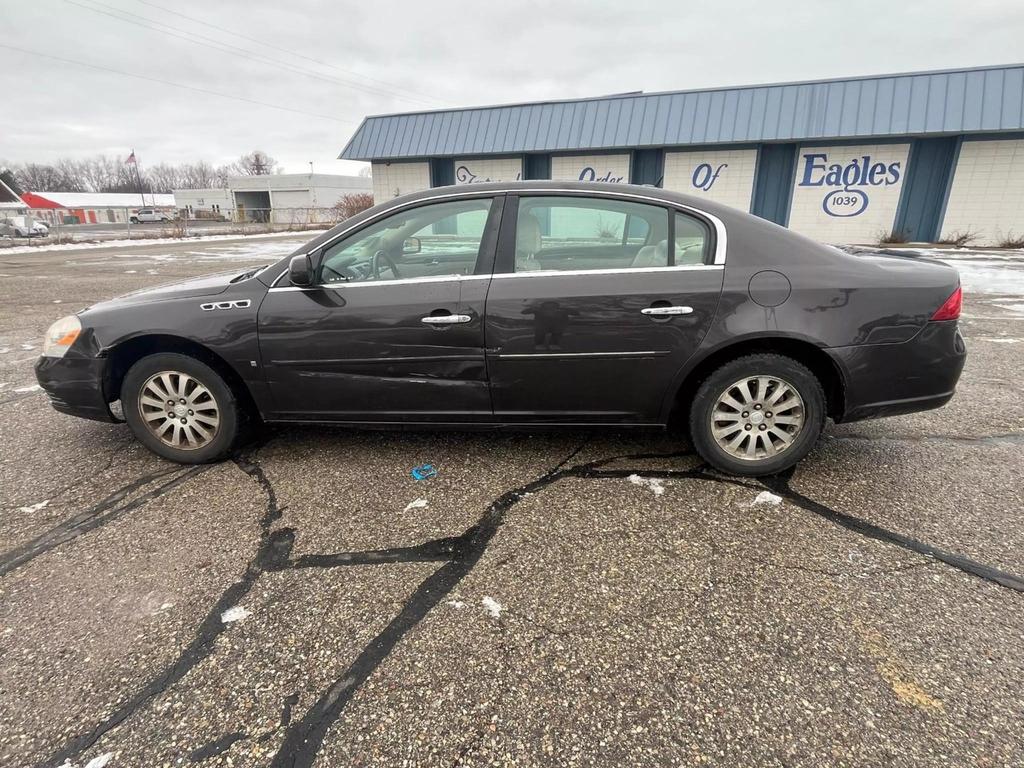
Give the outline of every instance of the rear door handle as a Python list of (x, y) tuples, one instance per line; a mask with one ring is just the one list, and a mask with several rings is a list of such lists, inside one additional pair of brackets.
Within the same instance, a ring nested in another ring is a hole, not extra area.
[(422, 318), (420, 322), (431, 325), (445, 325), (469, 323), (472, 319), (471, 315), (453, 314), (446, 315), (430, 315)]
[(693, 313), (693, 308), (689, 306), (658, 306), (645, 308), (641, 310), (642, 314), (650, 316), (684, 315)]

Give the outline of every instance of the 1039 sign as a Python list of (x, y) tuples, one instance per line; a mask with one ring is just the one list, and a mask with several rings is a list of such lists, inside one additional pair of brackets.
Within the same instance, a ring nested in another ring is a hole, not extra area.
[(823, 198), (822, 209), (827, 215), (835, 217), (851, 217), (859, 215), (866, 210), (869, 204), (868, 189), (891, 186), (899, 183), (902, 172), (900, 161), (887, 163), (876, 161), (868, 154), (844, 164), (828, 162), (828, 155), (824, 153), (811, 153), (802, 155), (803, 163), (801, 179), (798, 186), (807, 187), (825, 187), (830, 188)]

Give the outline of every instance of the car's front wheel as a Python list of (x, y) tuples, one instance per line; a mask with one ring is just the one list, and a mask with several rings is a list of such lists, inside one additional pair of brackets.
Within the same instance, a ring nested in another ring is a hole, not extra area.
[(232, 390), (216, 371), (197, 359), (177, 353), (160, 353), (145, 357), (136, 362), (125, 375), (121, 390), (121, 404), (125, 419), (138, 439), (157, 454), (179, 463), (196, 464), (220, 459), (228, 453), (238, 436), (239, 406)]
[(746, 356), (726, 363), (716, 370), (700, 385), (690, 411), (690, 434), (697, 452), (712, 466), (731, 475), (760, 476), (777, 473), (798, 463), (814, 446), (823, 428), (826, 410), (824, 392), (818, 379), (806, 366), (791, 358), (776, 354), (763, 353)]

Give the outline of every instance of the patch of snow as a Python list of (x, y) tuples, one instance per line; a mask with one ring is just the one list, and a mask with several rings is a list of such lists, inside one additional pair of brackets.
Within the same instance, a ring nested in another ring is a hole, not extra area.
[(62, 303), (62, 300), (58, 299), (57, 300), (53, 300), (54, 305), (55, 304), (59, 304)]
[(137, 274), (137, 270), (125, 270), (125, 274)]
[(69, 243), (57, 245), (23, 246), (0, 248), (0, 253), (7, 254), (41, 253), (53, 251), (64, 251), (87, 250), (103, 248), (119, 248), (166, 244), (201, 243), (223, 240), (260, 240), (292, 238), (308, 241), (327, 231), (327, 229), (296, 232), (263, 233), (249, 235), (241, 234), (211, 235), (183, 238), (150, 238), (122, 239), (83, 243)]
[(654, 495), (659, 496), (663, 494), (665, 490), (662, 480), (655, 478), (644, 478), (637, 474), (632, 474), (626, 478), (631, 483), (635, 485), (646, 487), (654, 493)]
[(978, 341), (985, 341), (994, 343), (1015, 344), (1024, 342), (1024, 339), (1001, 337), (980, 337)]
[(30, 514), (38, 511), (46, 507), (50, 502), (50, 500), (44, 500), (44, 501), (28, 506), (20, 507), (18, 510), (19, 513)]
[(22, 343), (20, 346), (21, 349), (26, 351), (34, 349), (36, 347), (32, 344), (28, 343)]
[(107, 753), (104, 753), (92, 759), (87, 763), (85, 764), (84, 768), (105, 768), (113, 757), (112, 751)]
[(235, 606), (222, 613), (221, 617), (222, 623), (230, 623), (243, 620), (252, 614), (250, 613), (252, 612), (241, 606)]
[(493, 618), (498, 619), (504, 609), (503, 606), (490, 596), (485, 596), (481, 601), (484, 608)]
[(5, 354), (11, 351), (11, 347), (4, 347), (0, 348), (0, 354)]
[(457, 609), (461, 609), (465, 607), (465, 602), (458, 600), (450, 600), (446, 603), (450, 606)]
[(782, 498), (779, 496), (768, 491), (763, 491), (752, 501), (750, 506), (755, 506), (761, 504), (768, 504), (774, 506), (782, 502)]
[(420, 509), (428, 507), (428, 501), (422, 498), (418, 498), (406, 505), (403, 512), (408, 512), (415, 509)]
[(22, 393), (33, 392), (38, 391), (42, 389), (41, 385), (36, 384), (28, 386), (14, 389), (13, 391), (18, 393)]

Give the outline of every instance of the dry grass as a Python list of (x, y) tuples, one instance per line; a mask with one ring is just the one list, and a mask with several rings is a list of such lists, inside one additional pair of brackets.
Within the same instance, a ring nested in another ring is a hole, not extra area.
[(977, 233), (970, 230), (963, 232), (958, 230), (942, 236), (937, 240), (937, 244), (959, 247), (964, 247), (976, 241), (979, 237)]
[(998, 247), (1010, 249), (1024, 249), (1024, 235), (1015, 235), (1011, 229), (1007, 234), (998, 244)]
[(905, 232), (896, 230), (895, 229), (888, 232), (881, 232), (878, 239), (878, 245), (901, 244), (909, 242), (909, 237)]

